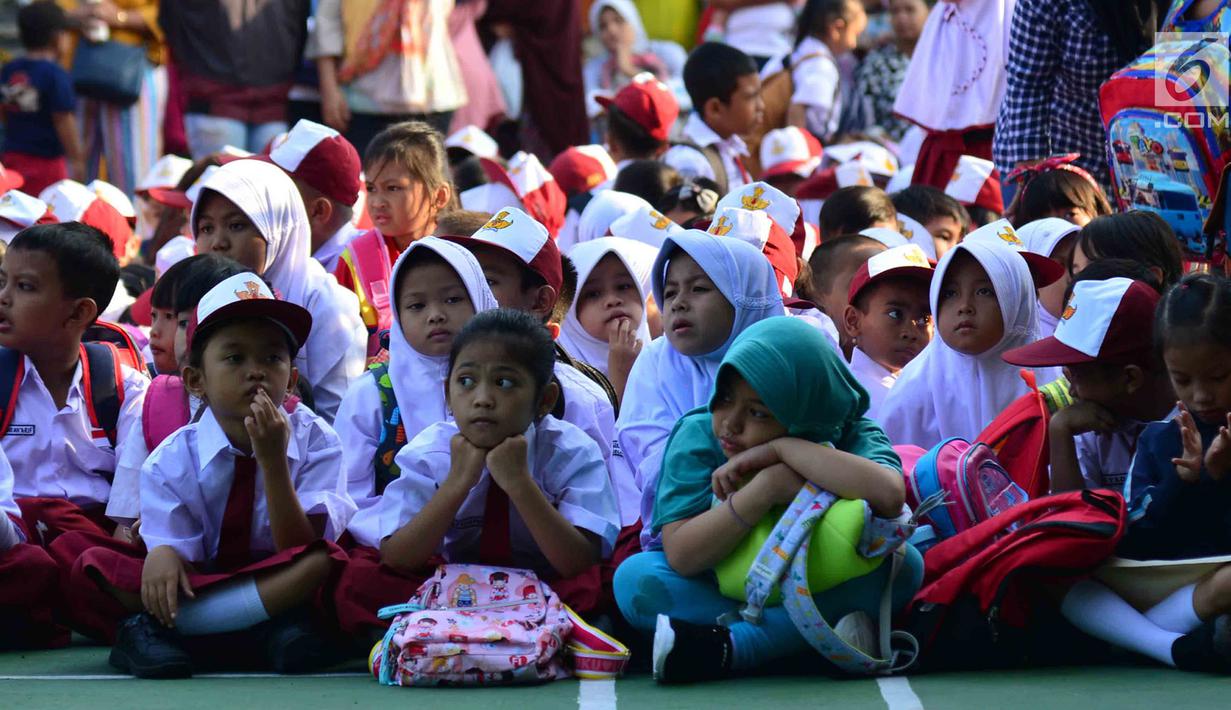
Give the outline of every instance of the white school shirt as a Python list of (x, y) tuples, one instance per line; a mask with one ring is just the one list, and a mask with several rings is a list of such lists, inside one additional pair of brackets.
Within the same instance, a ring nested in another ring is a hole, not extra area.
[(364, 231), (357, 228), (351, 223), (347, 222), (327, 241), (316, 250), (312, 257), (319, 262), (328, 273), (332, 274), (335, 270), (339, 259), (346, 246)]
[[(609, 557), (620, 529), (615, 496), (596, 445), (587, 435), (568, 423), (547, 415), (526, 429), (529, 474), (563, 517), (576, 527), (592, 532), (602, 540), (603, 558)], [(351, 522), (349, 530), (359, 543), (378, 549), (382, 541), (405, 525), (424, 508), (449, 476), (452, 438), (459, 430), (454, 422), (443, 422), (425, 429), (401, 450), (395, 459), (402, 475), (389, 484), (378, 504), (357, 514)], [(437, 550), (449, 562), (476, 562), (482, 532), (488, 488), (493, 481), (485, 468), (477, 484), (470, 490)], [(510, 543), (513, 565), (538, 570), (552, 569), (514, 506), (510, 501)]]
[[(715, 144), (727, 174), (727, 192), (736, 190), (751, 181), (741, 169), (738, 157), (749, 155), (747, 147), (741, 137), (734, 134), (726, 139), (722, 138), (707, 125), (696, 112), (687, 119), (682, 132), (683, 139), (704, 147)], [(670, 148), (664, 155), (662, 161), (674, 168), (684, 177), (703, 177), (713, 180), (717, 180), (709, 161), (702, 153), (691, 147), (683, 145), (677, 145)]]
[[(133, 436), (129, 436), (116, 448), (117, 462), (109, 500), (105, 512), (109, 518), (120, 524), (131, 525), (140, 515), (140, 475), (141, 469), (150, 452), (146, 444), (144, 433), (144, 413), (142, 408), (135, 411), (135, 420), (132, 426)], [(193, 421), (204, 401), (189, 393), (189, 422)]]
[(796, 21), (796, 11), (791, 2), (776, 2), (756, 6), (737, 9), (730, 12), (725, 27), (725, 37), (723, 41), (753, 57), (769, 57), (790, 52)]
[[(829, 48), (819, 39), (809, 36), (802, 40), (797, 48), (790, 52), (792, 81), (794, 89), (790, 100), (791, 104), (801, 104), (807, 107), (807, 129), (821, 140), (826, 142), (837, 133), (843, 106), (842, 79), (837, 61)], [(763, 80), (783, 69), (783, 54), (767, 63), (760, 73)]]
[(876, 421), (879, 408), (885, 397), (897, 380), (897, 375), (873, 360), (858, 347), (854, 347), (848, 368), (868, 393), (869, 397), (869, 405), (865, 417)]
[[(111, 487), (108, 481), (117, 468), (116, 452), (102, 430), (94, 430), (90, 422), (88, 402), (82, 380), (82, 368), (80, 361), (73, 375), (65, 406), (58, 410), (40, 375), (28, 357), (24, 357), (25, 374), (18, 388), (17, 399), (10, 426), (0, 443), (13, 468), (14, 478), (13, 493), (17, 498), (30, 497), (64, 498), (80, 506), (98, 506), (108, 502)], [(138, 417), (149, 380), (141, 373), (121, 364), (124, 400), (117, 422), (117, 447), (123, 445), (131, 436), (141, 437)]]
[[(142, 533), (149, 550), (162, 545), (172, 546), (183, 559), (199, 564), (217, 558), (220, 532), (234, 474), (236, 456), (244, 455), (232, 446), (210, 409), (206, 409), (198, 422), (189, 425), (172, 434), (152, 452), (142, 468), (140, 485)], [(337, 540), (354, 512), (354, 505), (340, 485), (341, 445), (332, 428), (309, 408), (301, 405), (289, 416), (290, 428), (287, 455), (291, 480), (306, 515), (326, 515), (325, 540)], [(250, 547), (254, 553), (276, 553), (264, 491), (264, 474), (258, 465)]]
[(586, 375), (570, 365), (556, 361), (554, 372), (565, 400), (564, 421), (580, 429), (599, 446), (613, 489), (616, 493), (619, 518), (627, 526), (638, 520), (641, 492), (618, 449), (614, 447), (615, 433), (615, 412), (605, 391)]
[(314, 410), (327, 421), (331, 422), (350, 383), (365, 372), (368, 334), (360, 316), (357, 296), (337, 283), (331, 273), (322, 277), (328, 286), (307, 292), (304, 305), (313, 317), (311, 334), (295, 359), (295, 364), (311, 386)]
[[(1074, 437), (1077, 459), (1087, 489), (1107, 488), (1118, 491), (1122, 491), (1129, 474), (1139, 438), (1149, 423), (1130, 419), (1110, 432), (1085, 432)], [(1160, 421), (1168, 421), (1179, 414), (1177, 407)]]

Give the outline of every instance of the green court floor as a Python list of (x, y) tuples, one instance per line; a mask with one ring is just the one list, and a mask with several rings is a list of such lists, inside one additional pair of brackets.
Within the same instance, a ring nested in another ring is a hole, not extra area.
[(83, 706), (121, 710), (209, 708), (215, 710), (239, 709), (404, 707), (497, 710), (529, 708), (576, 708), (586, 710), (701, 708), (707, 710), (823, 708), (901, 710), (924, 708), (949, 710), (1002, 708), (1094, 710), (1098, 708), (1168, 710), (1199, 708), (1231, 708), (1231, 678), (1187, 674), (1148, 666), (1119, 666), (929, 675), (890, 679), (842, 681), (799, 677), (748, 678), (688, 687), (657, 687), (648, 676), (639, 675), (613, 682), (564, 681), (533, 687), (466, 689), (415, 689), (382, 687), (356, 666), (340, 668), (331, 673), (305, 677), (228, 674), (212, 674), (181, 681), (140, 681), (116, 674), (106, 663), (107, 650), (99, 647), (76, 647), (61, 651), (13, 653), (0, 656), (0, 708), (26, 710)]

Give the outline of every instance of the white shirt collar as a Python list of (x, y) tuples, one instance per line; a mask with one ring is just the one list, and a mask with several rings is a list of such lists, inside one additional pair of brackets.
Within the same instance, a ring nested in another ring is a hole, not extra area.
[[(51, 399), (50, 392), (40, 374), (31, 359), (23, 354), (24, 364), (22, 380), (19, 384), (19, 388), (32, 378), (34, 383)], [(70, 406), (75, 401), (83, 397), (82, 378), (83, 374), (81, 358), (79, 359), (72, 376), (65, 406)]]
[(694, 112), (688, 118), (683, 130), (684, 137), (699, 146), (704, 147), (712, 145), (718, 145), (731, 151), (736, 155), (744, 156), (748, 154), (747, 146), (740, 136), (736, 134), (724, 139), (705, 123), (698, 113)]
[[(202, 471), (217, 458), (225, 452), (237, 457), (246, 455), (232, 445), (210, 408), (206, 405), (197, 424), (197, 444), (198, 470)], [(293, 424), (292, 422), (288, 445), (287, 456), (289, 461), (299, 460), (299, 453)]]
[(897, 375), (872, 359), (857, 346), (852, 351), (850, 367), (855, 373), (863, 373), (874, 378), (886, 387), (892, 387), (897, 379)]

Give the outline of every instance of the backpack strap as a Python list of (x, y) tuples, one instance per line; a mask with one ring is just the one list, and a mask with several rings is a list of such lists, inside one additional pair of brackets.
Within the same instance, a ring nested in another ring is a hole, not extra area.
[(142, 407), (142, 431), (147, 450), (151, 452), (172, 433), (189, 423), (191, 417), (188, 394), (180, 377), (172, 375), (160, 375), (151, 382), (145, 394)]
[(383, 236), (374, 228), (362, 234), (351, 242), (340, 256), (350, 271), (360, 303), (361, 318), (371, 334), (392, 324), (390, 308), (390, 281), (392, 268)]
[(91, 425), (104, 434), (113, 448), (116, 444), (117, 423), (124, 398), (124, 391), (121, 358), (118, 348), (112, 343), (82, 343), (81, 349), (82, 378)]
[(388, 362), (372, 365), (368, 371), (374, 380), (380, 396), (382, 429), (374, 460), (375, 480), (375, 493), (380, 496), (389, 483), (399, 477), (401, 471), (395, 462), (396, 453), (407, 443), (407, 436), (389, 374)]
[(3, 409), (0, 413), (0, 438), (6, 434), (11, 424), (13, 415), (17, 402), (19, 387), (24, 378), (25, 366), (25, 357), (18, 351), (7, 348), (0, 348), (0, 405)]
[(137, 344), (132, 335), (124, 326), (107, 321), (98, 320), (87, 329), (82, 337), (83, 342), (95, 342), (108, 343), (115, 346), (120, 358), (120, 362), (139, 372), (147, 371), (147, 366), (141, 348)]
[(715, 177), (715, 181), (719, 187), (718, 191), (720, 195), (726, 194), (728, 190), (729, 177), (721, 156), (715, 145), (702, 146), (692, 141), (676, 141), (674, 145), (688, 147), (701, 153), (708, 162)]

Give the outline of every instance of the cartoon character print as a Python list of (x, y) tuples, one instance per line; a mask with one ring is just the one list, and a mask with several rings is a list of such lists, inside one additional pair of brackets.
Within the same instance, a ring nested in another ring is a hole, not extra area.
[(538, 589), (536, 585), (527, 585), (522, 590), (522, 601), (537, 601), (539, 597)]
[(491, 588), (490, 595), (490, 602), (508, 601), (509, 597), (509, 593), (507, 586), (509, 577), (508, 573), (501, 571), (496, 571), (489, 575), (489, 583)]
[(450, 599), (451, 606), (458, 608), (474, 607), (478, 604), (477, 595), (477, 591), (473, 586), (478, 582), (468, 574), (461, 574), (458, 578), (455, 586), (453, 587)]
[(415, 633), (415, 637), (421, 639), (426, 639), (430, 638), (434, 635), (435, 629), (438, 624), (437, 619), (430, 617), (422, 617), (417, 622), (417, 629)]

